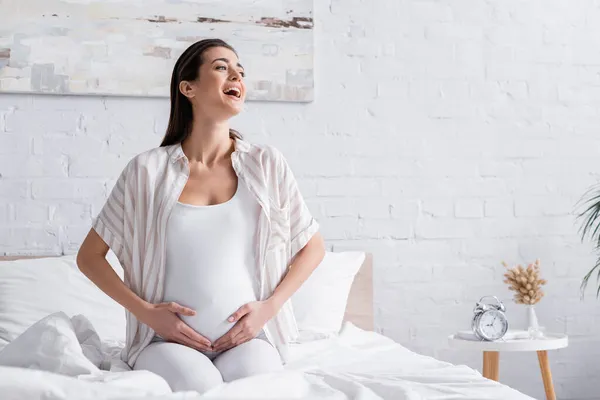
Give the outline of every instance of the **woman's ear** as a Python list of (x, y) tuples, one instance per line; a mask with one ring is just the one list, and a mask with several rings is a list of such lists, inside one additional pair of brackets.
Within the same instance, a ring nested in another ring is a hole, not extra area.
[(193, 86), (187, 81), (181, 81), (179, 85), (179, 89), (182, 94), (188, 98), (192, 98), (195, 97), (195, 92)]

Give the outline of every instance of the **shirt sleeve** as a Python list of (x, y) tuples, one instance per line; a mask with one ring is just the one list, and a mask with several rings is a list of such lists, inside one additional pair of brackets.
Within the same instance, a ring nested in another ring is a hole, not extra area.
[(281, 204), (289, 204), (290, 210), (290, 219), (291, 257), (293, 258), (308, 242), (319, 229), (319, 224), (311, 214), (298, 187), (298, 185), (293, 173), (287, 161), (283, 155), (279, 152), (279, 167), (280, 181), (279, 186)]
[(126, 218), (125, 211), (126, 185), (129, 178), (130, 170), (130, 163), (123, 170), (112, 189), (110, 194), (103, 207), (93, 222), (92, 227), (102, 239), (111, 249), (119, 259), (121, 259), (125, 237), (125, 230)]

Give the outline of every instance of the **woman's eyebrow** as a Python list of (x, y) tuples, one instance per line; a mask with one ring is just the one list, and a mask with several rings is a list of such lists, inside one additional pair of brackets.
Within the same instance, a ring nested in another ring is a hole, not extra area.
[[(218, 58), (214, 60), (213, 60), (211, 64), (217, 61), (222, 61), (229, 64), (230, 62), (230, 60), (226, 58)], [(243, 69), (245, 68), (238, 62), (237, 65), (239, 67)]]

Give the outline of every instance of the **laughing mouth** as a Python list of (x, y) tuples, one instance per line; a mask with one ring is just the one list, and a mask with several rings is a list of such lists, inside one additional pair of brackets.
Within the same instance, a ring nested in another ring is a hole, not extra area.
[(223, 93), (229, 96), (236, 97), (234, 98), (240, 99), (241, 97), (241, 91), (239, 88), (235, 87), (231, 87), (224, 90)]

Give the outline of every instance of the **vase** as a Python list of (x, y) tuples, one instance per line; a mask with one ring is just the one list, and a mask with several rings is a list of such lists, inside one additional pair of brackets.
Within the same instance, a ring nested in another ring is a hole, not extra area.
[(543, 334), (540, 328), (535, 309), (535, 305), (527, 305), (527, 311), (528, 329), (529, 337), (532, 339), (538, 339), (543, 338)]

